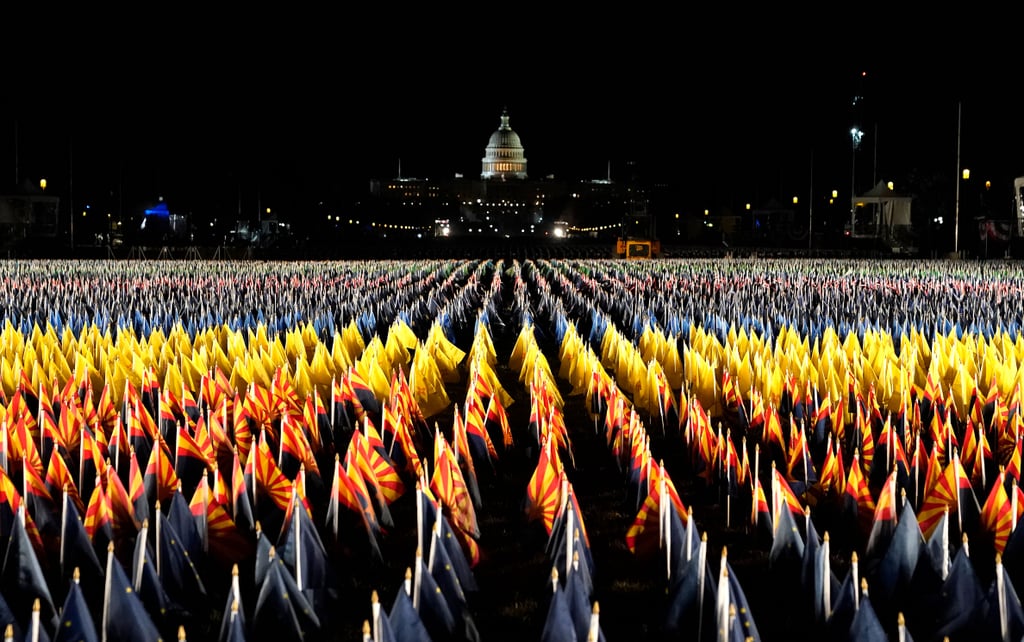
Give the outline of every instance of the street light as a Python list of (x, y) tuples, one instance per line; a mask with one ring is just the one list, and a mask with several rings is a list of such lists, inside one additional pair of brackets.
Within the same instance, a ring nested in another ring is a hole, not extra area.
[(851, 189), (850, 232), (851, 238), (854, 234), (855, 228), (856, 189), (855, 188), (855, 165), (856, 153), (863, 136), (863, 131), (856, 127), (852, 127), (850, 131), (852, 144), (851, 165)]

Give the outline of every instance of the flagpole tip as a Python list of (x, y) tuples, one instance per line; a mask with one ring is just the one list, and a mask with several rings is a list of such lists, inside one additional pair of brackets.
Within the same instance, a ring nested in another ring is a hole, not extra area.
[(186, 636), (184, 627), (183, 625), (179, 625), (178, 629), (177, 638), (180, 641), (178, 642), (186, 640)]
[(411, 567), (407, 567), (405, 574), (405, 579), (407, 580), (411, 580), (413, 576), (412, 572)]
[(234, 563), (232, 567), (232, 575), (233, 577), (237, 577), (239, 575), (239, 571), (238, 564)]
[(373, 590), (371, 594), (371, 604), (375, 604), (379, 603), (379, 596), (377, 591)]
[(851, 555), (851, 563), (857, 563), (858, 561), (858, 556), (855, 550)]

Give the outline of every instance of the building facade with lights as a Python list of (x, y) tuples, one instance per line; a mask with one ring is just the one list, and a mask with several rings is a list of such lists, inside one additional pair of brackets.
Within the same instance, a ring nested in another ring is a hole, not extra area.
[(636, 186), (613, 182), (610, 177), (598, 180), (567, 181), (550, 175), (539, 179), (530, 178), (525, 147), (518, 133), (512, 128), (510, 115), (506, 109), (501, 112), (498, 127), (490, 135), (484, 148), (479, 177), (466, 177), (458, 173), (451, 178), (437, 181), (421, 178), (401, 177), (371, 181), (367, 217), (378, 220), (377, 226), (386, 229), (426, 230), (436, 236), (537, 237), (561, 237), (575, 232), (589, 236), (596, 230), (606, 231), (617, 228), (630, 200), (636, 198)]

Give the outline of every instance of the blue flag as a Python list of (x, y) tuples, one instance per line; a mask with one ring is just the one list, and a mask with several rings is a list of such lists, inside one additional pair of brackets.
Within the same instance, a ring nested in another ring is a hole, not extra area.
[(159, 631), (132, 587), (124, 570), (115, 558), (112, 542), (108, 547), (103, 615), (101, 621), (101, 639), (105, 639), (109, 642), (135, 642), (139, 640), (160, 640)]
[(431, 642), (431, 638), (424, 624), (415, 608), (409, 595), (402, 585), (397, 593), (389, 614), (389, 622), (396, 639), (402, 642)]
[[(26, 630), (34, 601), (39, 598), (41, 619), (47, 631), (53, 631), (57, 622), (56, 611), (45, 576), (20, 516), (16, 514), (12, 522), (12, 532), (9, 539), (0, 580), (0, 590), (7, 600), (10, 607), (21, 625), (22, 630)], [(22, 505), (18, 510), (22, 515), (26, 508)]]
[(574, 621), (562, 587), (559, 583), (555, 582), (552, 597), (550, 602), (541, 636), (541, 642), (577, 642), (578, 638)]
[(83, 595), (76, 573), (65, 599), (57, 629), (54, 638), (54, 642), (100, 642), (92, 615)]

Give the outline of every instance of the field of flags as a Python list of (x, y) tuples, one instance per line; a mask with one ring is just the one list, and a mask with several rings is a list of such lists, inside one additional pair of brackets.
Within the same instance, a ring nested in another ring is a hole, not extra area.
[[(1013, 640), (1024, 639), (1024, 613), (1015, 587), (1024, 583), (1024, 494), (1021, 490), (1024, 272), (1017, 264), (756, 260), (600, 260), (243, 263), (217, 262), (4, 262), (0, 266), (0, 616), (6, 640), (483, 640), (517, 638), (556, 641), (621, 639)], [(624, 559), (596, 535), (612, 535), (633, 572), (649, 580), (641, 616), (616, 604), (615, 576)], [(496, 577), (510, 568), (527, 575), (528, 606), (505, 621), (494, 615), (517, 580)]]

